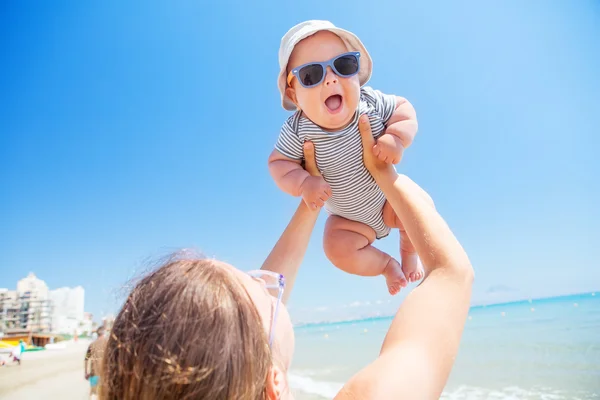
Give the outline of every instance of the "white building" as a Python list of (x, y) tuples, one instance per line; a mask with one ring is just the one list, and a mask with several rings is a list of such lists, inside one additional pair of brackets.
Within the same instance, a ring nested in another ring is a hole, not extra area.
[(6, 328), (22, 329), (34, 331), (48, 331), (52, 329), (52, 322), (51, 318), (52, 306), (49, 297), (49, 292), (48, 287), (44, 281), (36, 277), (34, 273), (29, 273), (29, 275), (17, 282), (16, 297), (15, 301), (3, 301), (3, 320)]
[(65, 287), (50, 291), (50, 299), (52, 300), (53, 308), (52, 320), (53, 324), (53, 332), (60, 333), (73, 334), (74, 332), (81, 333), (84, 322), (84, 287), (78, 286), (74, 288)]
[(44, 281), (36, 277), (34, 273), (30, 273), (27, 277), (22, 279), (18, 281), (17, 286), (17, 292), (19, 296), (23, 296), (27, 294), (30, 299), (35, 300), (47, 300), (49, 292), (48, 287)]
[(25, 331), (46, 332), (52, 330), (52, 322), (51, 318), (52, 306), (48, 296), (49, 291), (45, 282), (39, 279), (31, 272), (26, 278), (22, 279), (17, 282), (17, 290), (13, 290), (4, 289), (0, 290), (0, 329), (3, 333), (19, 331)]
[(6, 300), (7, 301), (16, 301), (17, 299), (17, 292), (14, 290), (9, 290), (5, 288), (0, 288), (0, 301)]
[(50, 291), (44, 281), (38, 278), (31, 272), (28, 276), (18, 281), (16, 290), (0, 289), (0, 332), (4, 333), (14, 331), (49, 332), (71, 334), (80, 334), (91, 331), (93, 323), (90, 315), (84, 316), (84, 289), (80, 286), (73, 288), (65, 287)]
[(0, 291), (0, 332), (3, 336), (5, 330), (12, 329), (20, 327), (20, 320), (18, 312), (20, 307), (19, 306), (17, 292), (14, 290), (9, 290), (3, 287)]

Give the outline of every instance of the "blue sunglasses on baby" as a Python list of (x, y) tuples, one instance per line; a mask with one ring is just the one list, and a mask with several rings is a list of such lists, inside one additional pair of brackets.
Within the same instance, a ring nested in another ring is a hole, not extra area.
[(335, 74), (343, 78), (348, 78), (354, 76), (359, 72), (360, 66), (359, 60), (360, 56), (360, 52), (350, 52), (339, 55), (332, 59), (324, 62), (316, 62), (304, 64), (293, 69), (288, 75), (287, 79), (288, 87), (291, 83), (293, 77), (296, 77), (302, 86), (306, 88), (312, 88), (322, 83), (326, 75), (326, 70), (329, 65)]

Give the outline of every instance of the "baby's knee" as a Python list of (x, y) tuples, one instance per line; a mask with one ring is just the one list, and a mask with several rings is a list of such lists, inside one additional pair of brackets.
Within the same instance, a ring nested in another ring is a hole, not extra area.
[(347, 235), (336, 222), (334, 217), (334, 221), (328, 220), (325, 229), (323, 239), (323, 246), (325, 254), (331, 261), (338, 260), (345, 254), (347, 254), (352, 251), (350, 244), (345, 238)]
[(327, 221), (325, 228), (323, 239), (323, 246), (326, 256), (333, 262), (349, 258), (354, 257), (356, 252), (372, 243), (375, 239), (375, 232), (366, 225), (358, 222), (348, 220), (344, 218), (336, 216), (330, 216)]
[(327, 258), (335, 265), (340, 264), (353, 250), (349, 248), (346, 243), (337, 236), (329, 234), (325, 234), (323, 238), (323, 246), (324, 252)]

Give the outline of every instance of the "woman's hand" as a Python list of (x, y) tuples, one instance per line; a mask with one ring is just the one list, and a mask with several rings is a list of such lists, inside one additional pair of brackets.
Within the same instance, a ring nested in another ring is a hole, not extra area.
[(317, 166), (314, 148), (314, 144), (311, 142), (305, 142), (303, 146), (304, 158), (304, 168), (310, 175), (304, 181), (301, 187), (301, 195), (307, 206), (312, 210), (319, 210), (331, 196), (331, 188), (327, 182), (323, 178)]
[(304, 160), (304, 167), (307, 172), (312, 176), (317, 177), (322, 177), (322, 176), (317, 166), (314, 145), (311, 141), (306, 141), (303, 146)]
[(376, 181), (385, 177), (392, 178), (397, 175), (392, 165), (381, 160), (375, 155), (373, 149), (376, 144), (375, 140), (373, 137), (369, 119), (366, 115), (361, 115), (359, 121), (359, 128), (363, 149), (363, 157), (364, 165)]

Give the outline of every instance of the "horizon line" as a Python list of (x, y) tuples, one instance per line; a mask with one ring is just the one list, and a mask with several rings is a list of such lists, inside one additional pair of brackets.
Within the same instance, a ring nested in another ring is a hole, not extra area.
[[(502, 301), (495, 303), (479, 304), (469, 306), (469, 311), (479, 308), (493, 307), (497, 306), (508, 305), (553, 299), (559, 299), (577, 296), (589, 295), (594, 296), (599, 290), (593, 291), (581, 292), (551, 296), (546, 296), (531, 298), (526, 298), (508, 301)], [(303, 328), (313, 326), (333, 324), (341, 324), (377, 320), (391, 319), (396, 315), (394, 312), (393, 314), (379, 315), (378, 316), (349, 318), (348, 319), (332, 320), (317, 321), (294, 323), (293, 328)]]

